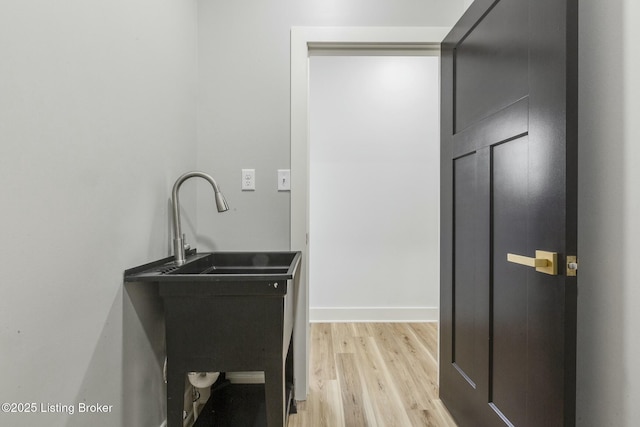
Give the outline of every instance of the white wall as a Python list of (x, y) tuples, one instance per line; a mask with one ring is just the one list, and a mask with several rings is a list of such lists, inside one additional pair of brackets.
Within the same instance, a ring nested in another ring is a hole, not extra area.
[[(160, 425), (164, 417), (160, 353), (162, 344), (154, 333), (147, 333), (143, 319), (136, 311), (152, 301), (136, 301), (137, 310), (122, 283), (123, 269), (169, 254), (169, 194), (177, 174), (195, 167), (196, 135), (196, 3), (182, 0), (75, 1), (3, 0), (0, 4), (0, 163), (2, 244), (0, 248), (0, 349), (0, 402), (27, 402), (76, 405), (80, 402), (114, 405), (110, 414), (0, 414), (0, 425), (23, 426), (77, 426)], [(186, 191), (183, 200), (195, 219), (195, 191)]]
[[(463, 12), (463, 1), (363, 0), (344, 2), (333, 0), (313, 0), (304, 2), (289, 0), (277, 2), (258, 0), (240, 2), (211, 0), (200, 0), (199, 5), (199, 74), (198, 167), (212, 173), (222, 187), (230, 206), (230, 211), (222, 215), (213, 214), (214, 209), (209, 193), (198, 194), (198, 246), (204, 249), (288, 249), (290, 244), (290, 194), (276, 191), (276, 170), (290, 167), (290, 31), (292, 26), (451, 26)], [(241, 168), (256, 168), (256, 192), (240, 192), (240, 172)]]
[(333, 321), (438, 320), (439, 290), (438, 259), (439, 140), (439, 61), (437, 56), (326, 56), (310, 56), (310, 247), (310, 317), (312, 321)]
[(636, 268), (640, 259), (640, 136), (637, 124), (640, 113), (640, 53), (638, 49), (640, 6), (635, 0), (617, 0), (606, 2), (595, 0), (580, 0), (580, 70), (579, 227), (579, 286), (578, 305), (577, 416), (578, 426), (636, 426), (640, 417), (640, 332), (640, 285)]

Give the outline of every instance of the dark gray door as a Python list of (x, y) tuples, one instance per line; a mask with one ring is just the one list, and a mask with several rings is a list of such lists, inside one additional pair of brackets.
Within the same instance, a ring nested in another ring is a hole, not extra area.
[(577, 0), (476, 0), (442, 43), (441, 232), (441, 308), (440, 397), (461, 426), (571, 426), (575, 424), (576, 264), (572, 263), (577, 249)]

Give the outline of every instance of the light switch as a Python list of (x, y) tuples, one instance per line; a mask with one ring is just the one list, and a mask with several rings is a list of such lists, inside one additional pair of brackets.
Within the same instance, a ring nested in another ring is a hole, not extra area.
[(290, 191), (291, 187), (290, 182), (290, 170), (288, 169), (282, 169), (277, 171), (278, 183), (277, 185), (278, 191)]
[(251, 191), (255, 190), (255, 169), (242, 169), (242, 180), (241, 184), (242, 188), (242, 191)]

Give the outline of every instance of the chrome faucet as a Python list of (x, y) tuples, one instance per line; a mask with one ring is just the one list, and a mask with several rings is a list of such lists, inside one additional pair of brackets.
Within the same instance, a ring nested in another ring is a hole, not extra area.
[(174, 235), (174, 256), (176, 265), (183, 265), (185, 262), (185, 238), (181, 230), (180, 212), (179, 197), (178, 193), (181, 186), (187, 179), (194, 177), (199, 177), (208, 181), (213, 187), (215, 195), (215, 200), (218, 212), (223, 212), (229, 209), (228, 205), (215, 180), (209, 175), (203, 172), (193, 171), (184, 174), (178, 178), (173, 187), (172, 194), (173, 221)]

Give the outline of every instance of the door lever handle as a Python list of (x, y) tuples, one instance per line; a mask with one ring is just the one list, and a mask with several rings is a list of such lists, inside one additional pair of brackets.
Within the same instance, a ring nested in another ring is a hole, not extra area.
[(507, 261), (518, 264), (534, 268), (539, 272), (551, 275), (558, 275), (558, 268), (557, 253), (545, 251), (536, 250), (535, 258), (509, 253), (507, 255)]

